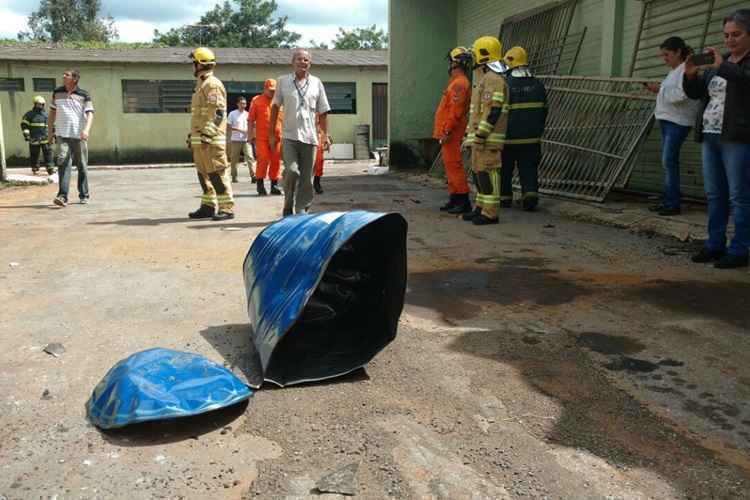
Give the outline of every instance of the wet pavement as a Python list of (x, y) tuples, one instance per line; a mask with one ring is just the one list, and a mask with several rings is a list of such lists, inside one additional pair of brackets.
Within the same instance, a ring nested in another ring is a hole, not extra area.
[[(0, 495), (8, 498), (69, 497), (299, 498), (320, 496), (319, 481), (336, 470), (356, 471), (347, 480), (365, 498), (742, 498), (750, 489), (750, 368), (748, 364), (749, 270), (722, 271), (688, 262), (695, 245), (649, 233), (639, 234), (571, 219), (544, 198), (539, 212), (504, 211), (498, 226), (477, 227), (436, 210), (446, 197), (440, 185), (417, 176), (367, 177), (360, 165), (337, 165), (329, 168), (313, 209), (399, 211), (409, 222), (409, 284), (398, 338), (364, 370), (339, 380), (284, 389), (262, 388), (245, 407), (192, 421), (101, 433), (84, 422), (83, 404), (95, 384), (113, 363), (135, 351), (157, 346), (193, 351), (235, 368), (249, 379), (257, 376), (244, 362), (250, 354), (241, 272), (242, 259), (254, 237), (281, 212), (279, 197), (258, 198), (249, 182), (237, 184), (238, 218), (228, 222), (189, 221), (184, 216), (200, 202), (193, 172), (186, 169), (135, 171), (92, 171), (92, 204), (51, 209), (53, 186), (0, 190), (0, 301), (11, 313), (0, 320), (0, 471)], [(55, 341), (67, 349), (57, 359), (41, 350)]]

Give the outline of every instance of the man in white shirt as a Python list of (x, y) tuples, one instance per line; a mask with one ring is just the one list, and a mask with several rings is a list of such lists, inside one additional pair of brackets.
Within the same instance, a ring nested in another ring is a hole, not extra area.
[(227, 121), (227, 127), (230, 134), (230, 158), (232, 181), (234, 183), (238, 182), (238, 172), (237, 165), (240, 161), (240, 153), (244, 153), (245, 161), (249, 169), (252, 183), (256, 183), (255, 169), (256, 161), (250, 144), (247, 140), (248, 116), (246, 99), (241, 96), (237, 100), (237, 108), (229, 113)]
[[(285, 198), (283, 212), (284, 217), (293, 213), (307, 213), (313, 201), (313, 169), (318, 140), (318, 130), (315, 123), (318, 118), (325, 148), (329, 146), (327, 117), (330, 108), (324, 87), (320, 79), (309, 74), (311, 59), (309, 52), (303, 49), (295, 49), (292, 56), (293, 73), (278, 78), (276, 91), (272, 103), (270, 123), (275, 123), (281, 106), (284, 110), (282, 133), (282, 153), (284, 165), (283, 178)], [(276, 138), (271, 127), (269, 134), (269, 143), (273, 149), (276, 142)]]

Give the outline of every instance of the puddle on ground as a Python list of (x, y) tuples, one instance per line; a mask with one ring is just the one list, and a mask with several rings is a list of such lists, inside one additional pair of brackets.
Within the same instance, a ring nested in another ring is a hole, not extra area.
[(610, 371), (623, 371), (643, 373), (647, 373), (652, 372), (660, 368), (658, 364), (643, 360), (626, 356), (619, 356), (619, 358), (613, 360), (603, 366)]
[(441, 315), (444, 321), (469, 319), (478, 315), (481, 311), (481, 303), (491, 303), (502, 306), (521, 304), (531, 304), (547, 306), (555, 306), (571, 302), (582, 296), (593, 293), (592, 289), (579, 285), (560, 276), (558, 272), (543, 267), (545, 260), (525, 257), (519, 258), (510, 257), (499, 260), (495, 266), (486, 268), (440, 269), (429, 271), (410, 273), (409, 278), (409, 285), (406, 298), (407, 306), (429, 309)]
[(645, 345), (640, 342), (625, 336), (617, 336), (591, 332), (585, 332), (578, 335), (577, 342), (578, 345), (599, 353), (607, 355), (622, 354), (633, 354), (641, 351), (645, 349)]

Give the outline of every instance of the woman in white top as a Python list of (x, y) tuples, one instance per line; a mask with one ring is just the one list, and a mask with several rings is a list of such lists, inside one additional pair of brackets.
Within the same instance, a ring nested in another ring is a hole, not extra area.
[(662, 145), (662, 163), (664, 171), (663, 198), (661, 203), (650, 209), (666, 216), (680, 214), (680, 171), (679, 158), (681, 148), (689, 133), (698, 113), (699, 105), (685, 94), (682, 84), (686, 59), (692, 53), (692, 49), (685, 44), (684, 40), (678, 37), (669, 37), (660, 46), (662, 58), (670, 70), (666, 78), (659, 84), (648, 84), (647, 89), (658, 94), (655, 113), (661, 129)]

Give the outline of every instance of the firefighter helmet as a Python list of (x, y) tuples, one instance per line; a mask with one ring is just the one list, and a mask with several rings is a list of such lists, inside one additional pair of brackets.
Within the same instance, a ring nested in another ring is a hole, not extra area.
[(43, 96), (38, 95), (33, 98), (33, 102), (36, 106), (36, 104), (40, 104), (45, 105), (46, 103), (46, 102)]
[(194, 62), (205, 65), (211, 65), (216, 64), (216, 59), (213, 51), (208, 48), (204, 47), (200, 47), (191, 52), (190, 57)]
[(475, 65), (482, 65), (502, 59), (502, 44), (499, 39), (491, 36), (484, 36), (477, 39), (472, 46), (472, 49)]
[(451, 50), (448, 55), (448, 59), (452, 62), (461, 62), (467, 58), (471, 58), (471, 53), (466, 47), (460, 46)]
[(517, 47), (513, 47), (506, 52), (504, 59), (508, 67), (512, 69), (522, 66), (528, 66), (528, 56), (526, 50), (519, 46), (515, 46)]

